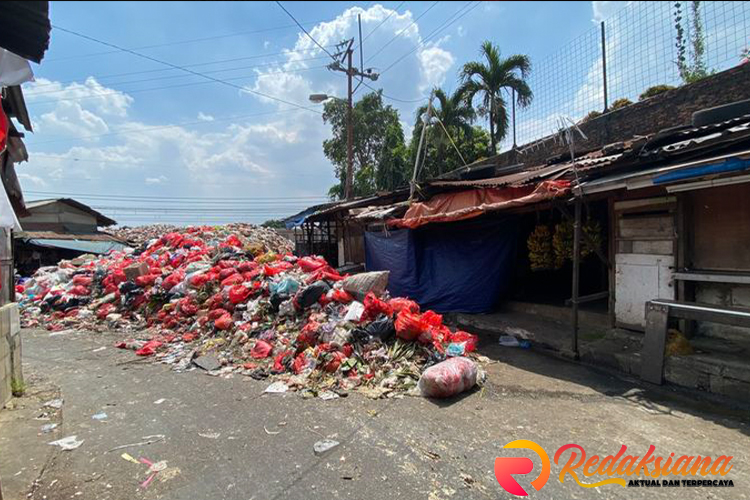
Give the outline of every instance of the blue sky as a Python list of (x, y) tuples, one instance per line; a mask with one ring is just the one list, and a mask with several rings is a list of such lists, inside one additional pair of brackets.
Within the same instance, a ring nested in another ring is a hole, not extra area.
[[(37, 81), (24, 86), (36, 133), (26, 135), (31, 161), (16, 167), (28, 199), (50, 197), (43, 192), (96, 194), (100, 198), (79, 198), (121, 221), (122, 225), (161, 221), (179, 223), (242, 220), (257, 222), (289, 214), (321, 200), (335, 179), (320, 146), (330, 131), (307, 98), (311, 92), (345, 96), (345, 76), (325, 70), (326, 57), (294, 24), (275, 2), (51, 2), (52, 24), (229, 82), (232, 86), (213, 82), (55, 29), (43, 64), (34, 67)], [(579, 38), (596, 36), (595, 20), (607, 18), (626, 7), (624, 2), (395, 2), (283, 2), (284, 6), (325, 46), (356, 35), (356, 14), (362, 15), (365, 65), (382, 71), (406, 54), (410, 54), (385, 72), (375, 85), (389, 96), (406, 101), (421, 100), (435, 84), (454, 90), (460, 64), (476, 57), (480, 42), (489, 38), (506, 54), (525, 53), (534, 61), (553, 61), (555, 53)], [(578, 59), (580, 77), (564, 84), (571, 95), (587, 91), (587, 73), (597, 74), (595, 52)], [(538, 92), (539, 108), (525, 117), (547, 127), (552, 107), (564, 104)], [(407, 131), (421, 102), (388, 102), (398, 108)], [(116, 196), (189, 197), (193, 200), (159, 202), (145, 197), (142, 202)], [(135, 213), (132, 207), (149, 208), (169, 206), (170, 211)], [(270, 95), (313, 110), (300, 109), (258, 94)], [(594, 105), (587, 100), (576, 105), (582, 109)], [(594, 90), (589, 97), (599, 100)]]

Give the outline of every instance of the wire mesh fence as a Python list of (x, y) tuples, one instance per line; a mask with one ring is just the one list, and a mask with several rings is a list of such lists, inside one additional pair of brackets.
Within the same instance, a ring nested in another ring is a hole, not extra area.
[[(658, 85), (680, 86), (696, 73), (695, 68), (704, 67), (707, 74), (725, 70), (747, 61), (750, 42), (750, 2), (733, 1), (681, 2), (643, 2), (633, 2), (610, 18), (600, 23), (545, 58), (533, 61), (534, 70), (527, 80), (534, 94), (533, 102), (526, 108), (516, 110), (515, 131), (511, 128), (499, 148), (507, 150), (515, 144), (521, 146), (558, 132), (561, 116), (577, 122), (627, 103), (638, 101), (645, 90)], [(683, 51), (679, 48), (677, 23), (682, 27)], [(684, 56), (686, 70), (681, 72), (677, 62)]]

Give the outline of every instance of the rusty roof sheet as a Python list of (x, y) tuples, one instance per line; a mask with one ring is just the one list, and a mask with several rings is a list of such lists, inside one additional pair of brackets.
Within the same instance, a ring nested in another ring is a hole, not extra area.
[(545, 178), (557, 174), (563, 174), (570, 169), (571, 165), (568, 162), (546, 166), (537, 167), (520, 172), (498, 177), (486, 179), (474, 180), (453, 181), (441, 180), (429, 181), (429, 185), (447, 187), (499, 187), (511, 185), (516, 186), (527, 184), (535, 180)]

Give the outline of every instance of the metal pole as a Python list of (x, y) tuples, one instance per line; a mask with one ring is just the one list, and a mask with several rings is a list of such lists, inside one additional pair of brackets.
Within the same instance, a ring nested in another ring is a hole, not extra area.
[(601, 28), (601, 43), (602, 57), (603, 85), (604, 107), (604, 111), (606, 112), (608, 108), (607, 76), (606, 51), (606, 47), (605, 24), (603, 20), (600, 24)]
[(432, 103), (434, 92), (431, 92), (428, 104), (427, 113), (427, 118), (426, 122), (427, 123), (423, 122), (423, 127), (421, 132), (417, 150), (416, 153), (415, 161), (412, 178), (410, 185), (410, 199), (412, 199), (415, 192), (419, 161), (427, 127), (430, 121), (432, 107)]
[(512, 111), (513, 133), (513, 148), (515, 149), (517, 145), (516, 136), (516, 108), (515, 89), (512, 89)]
[(575, 205), (574, 240), (573, 241), (573, 265), (572, 288), (572, 350), (575, 357), (578, 358), (578, 327), (579, 319), (578, 310), (580, 267), (581, 222), (581, 200), (576, 198)]
[(353, 96), (352, 79), (353, 75), (352, 60), (352, 50), (351, 43), (347, 53), (347, 75), (348, 83), (347, 136), (347, 169), (345, 187), (345, 197), (347, 200), (353, 198), (352, 186), (353, 188), (353, 106), (352, 102)]

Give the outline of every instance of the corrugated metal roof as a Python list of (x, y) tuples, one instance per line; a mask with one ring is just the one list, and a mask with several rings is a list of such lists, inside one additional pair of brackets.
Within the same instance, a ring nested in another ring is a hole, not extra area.
[(53, 248), (58, 248), (96, 254), (106, 254), (113, 250), (121, 250), (127, 246), (124, 244), (112, 241), (99, 241), (79, 240), (57, 239), (28, 239), (27, 242), (34, 245)]
[(108, 233), (100, 232), (87, 234), (62, 233), (55, 231), (42, 230), (40, 231), (19, 231), (14, 233), (14, 237), (25, 239), (49, 239), (99, 241), (124, 243), (123, 241)]
[(499, 187), (509, 185), (523, 185), (535, 180), (551, 176), (555, 174), (563, 173), (571, 168), (571, 163), (563, 163), (547, 166), (539, 167), (508, 175), (493, 178), (477, 180), (451, 181), (430, 181), (429, 184), (433, 186), (452, 187)]

